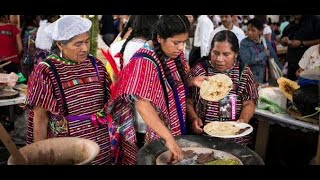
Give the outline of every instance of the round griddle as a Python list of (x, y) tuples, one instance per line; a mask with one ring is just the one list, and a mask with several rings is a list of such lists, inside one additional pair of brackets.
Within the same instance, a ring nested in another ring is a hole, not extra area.
[[(244, 165), (264, 165), (264, 163), (260, 156), (250, 149), (246, 147), (226, 139), (212, 137), (196, 135), (186, 135), (184, 136), (179, 136), (175, 137), (178, 143), (182, 147), (202, 147), (214, 149), (228, 153), (229, 153), (239, 158)], [(168, 150), (160, 140), (156, 140), (146, 145), (139, 150), (138, 154), (137, 165), (156, 165), (156, 160), (159, 155)]]
[[(201, 147), (183, 147), (182, 150), (186, 152), (186, 151), (191, 150), (193, 155), (191, 156), (193, 157), (186, 157), (181, 161), (174, 163), (171, 162), (171, 154), (169, 150), (159, 155), (156, 159), (156, 165), (168, 165), (172, 164), (177, 165), (195, 165), (200, 163), (196, 161), (198, 159), (200, 154), (209, 154), (213, 153), (216, 160), (217, 159), (230, 159), (234, 160), (238, 162), (238, 165), (243, 165), (243, 164), (240, 159), (235, 156), (231, 154), (226, 152), (213, 149), (209, 148)], [(200, 164), (200, 165), (205, 163), (204, 162)], [(209, 159), (213, 160), (212, 158)], [(211, 156), (210, 154), (209, 157)]]

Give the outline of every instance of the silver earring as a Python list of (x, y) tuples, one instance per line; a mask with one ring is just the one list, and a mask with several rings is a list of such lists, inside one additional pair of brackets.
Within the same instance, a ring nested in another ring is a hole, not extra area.
[(60, 56), (62, 59), (62, 51), (60, 51)]

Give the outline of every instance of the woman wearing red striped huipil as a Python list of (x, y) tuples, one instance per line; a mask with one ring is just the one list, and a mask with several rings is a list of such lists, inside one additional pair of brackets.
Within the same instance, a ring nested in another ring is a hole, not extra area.
[[(255, 110), (256, 101), (258, 97), (257, 89), (253, 75), (249, 67), (244, 65), (244, 66), (239, 65), (237, 58), (239, 51), (239, 44), (236, 35), (230, 31), (224, 30), (216, 34), (212, 40), (210, 54), (204, 61), (200, 62), (191, 69), (189, 75), (190, 77), (201, 76), (212, 76), (219, 73), (225, 74), (230, 77), (233, 83), (233, 87), (229, 94), (223, 99), (218, 102), (212, 102), (204, 100), (200, 96), (200, 89), (196, 87), (191, 87), (189, 92), (187, 110), (188, 116), (192, 129), (195, 133), (200, 134), (203, 132), (202, 126), (211, 121), (237, 121), (245, 123), (248, 123), (254, 114)], [(246, 146), (250, 139), (249, 135), (243, 137), (233, 139), (234, 141)], [(222, 109), (227, 106), (230, 109)], [(234, 109), (235, 111), (229, 110)]]
[(110, 93), (109, 86), (111, 81), (109, 75), (101, 62), (89, 54), (89, 30), (92, 24), (90, 20), (74, 16), (64, 16), (47, 27), (45, 31), (51, 36), (54, 41), (54, 51), (59, 51), (47, 57), (45, 61), (40, 63), (33, 72), (28, 83), (28, 93), (27, 104), (29, 107), (27, 126), (27, 142), (28, 144), (49, 138), (62, 137), (67, 136), (85, 138), (97, 142), (100, 148), (100, 152), (92, 164), (111, 164), (111, 151), (109, 135), (106, 122), (101, 116), (104, 105), (110, 97)]
[(111, 134), (113, 139), (111, 143), (116, 162), (118, 164), (136, 164), (138, 147), (137, 149), (136, 128), (134, 125), (135, 118), (134, 113), (134, 107), (136, 107), (139, 113), (148, 126), (145, 138), (146, 143), (160, 138), (164, 140), (166, 146), (172, 153), (174, 159), (182, 159), (182, 151), (179, 145), (175, 142), (174, 136), (186, 134), (186, 126), (185, 122), (186, 116), (186, 96), (188, 83), (196, 85), (203, 81), (203, 76), (191, 82), (187, 81), (187, 68), (186, 61), (183, 54), (184, 45), (188, 38), (189, 23), (187, 19), (184, 15), (163, 15), (155, 25), (152, 37), (152, 40), (148, 41), (143, 47), (135, 53), (129, 62), (120, 73), (118, 81), (115, 85), (116, 92), (111, 96), (113, 101), (112, 110), (114, 127)]

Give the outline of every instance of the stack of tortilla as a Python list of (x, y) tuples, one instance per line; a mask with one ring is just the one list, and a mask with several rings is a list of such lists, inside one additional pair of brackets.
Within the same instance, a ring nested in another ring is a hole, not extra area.
[(232, 80), (227, 75), (221, 74), (216, 74), (216, 75), (209, 77), (209, 79), (208, 81), (206, 80), (202, 82), (200, 89), (200, 96), (204, 99), (208, 101), (214, 101), (216, 102), (222, 99), (231, 91), (233, 84)]
[(216, 136), (236, 135), (238, 133), (241, 128), (238, 127), (233, 124), (226, 122), (213, 121), (205, 125), (203, 130), (209, 135)]

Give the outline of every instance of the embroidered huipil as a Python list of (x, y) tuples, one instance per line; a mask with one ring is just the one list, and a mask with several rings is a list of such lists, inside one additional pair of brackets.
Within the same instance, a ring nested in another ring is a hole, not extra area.
[[(89, 59), (87, 59), (80, 63), (76, 63), (62, 59), (58, 56), (54, 54), (48, 57), (48, 60), (52, 62), (56, 68), (61, 84), (63, 93), (66, 101), (68, 114), (65, 113), (66, 111), (63, 105), (64, 104), (61, 92), (58, 86), (58, 82), (54, 75), (52, 70), (48, 64), (44, 62), (40, 63), (32, 74), (28, 84), (28, 93), (27, 104), (30, 108), (28, 113), (27, 128), (27, 144), (33, 143), (33, 119), (34, 115), (32, 107), (37, 106), (41, 107), (47, 110), (49, 114), (48, 138), (70, 136), (75, 136), (90, 139), (96, 141), (100, 147), (100, 152), (96, 159), (91, 164), (111, 164), (110, 142), (106, 124), (102, 127), (94, 126), (91, 122), (91, 115), (101, 110), (105, 102), (109, 99), (110, 93), (109, 88), (110, 78), (105, 69), (100, 61), (96, 60), (96, 66), (100, 77), (97, 76), (97, 71)], [(72, 121), (68, 120), (67, 116), (72, 116)]]
[[(121, 140), (119, 146), (123, 149), (123, 153), (119, 164), (135, 164), (136, 162), (137, 149), (136, 144), (136, 131), (134, 127), (134, 102), (137, 97), (150, 101), (153, 106), (156, 110), (161, 120), (168, 128), (171, 132), (173, 136), (181, 135), (181, 129), (178, 116), (177, 105), (175, 102), (173, 91), (164, 75), (164, 71), (159, 60), (152, 49), (143, 48), (136, 52), (136, 54), (141, 53), (145, 53), (153, 57), (155, 63), (145, 57), (133, 57), (125, 68), (121, 72), (119, 80), (116, 84), (116, 90), (115, 95), (111, 98), (114, 102), (113, 109), (114, 122), (117, 124)], [(186, 107), (186, 96), (185, 88), (181, 79), (174, 61), (175, 60), (170, 58), (165, 61), (177, 85), (177, 90), (183, 117), (183, 122), (185, 125)], [(160, 81), (156, 64), (160, 67), (161, 73), (166, 87), (166, 91), (168, 95), (169, 107), (167, 107), (165, 99), (165, 94)], [(152, 129), (148, 127), (146, 135), (146, 142), (148, 142), (160, 138)], [(186, 69), (186, 61), (182, 52), (180, 55), (182, 63)]]

